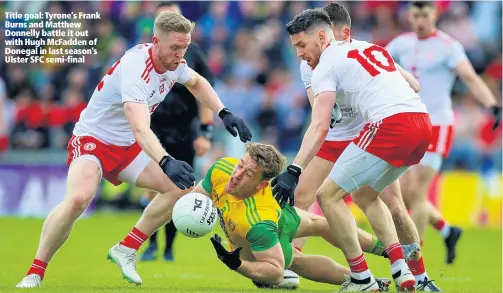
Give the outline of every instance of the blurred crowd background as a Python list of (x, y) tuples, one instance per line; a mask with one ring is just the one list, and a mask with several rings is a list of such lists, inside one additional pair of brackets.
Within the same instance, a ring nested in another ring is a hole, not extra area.
[[(322, 6), (327, 2), (281, 1), (229, 1), (207, 2), (185, 1), (179, 3), (184, 15), (197, 23), (192, 39), (206, 52), (209, 66), (217, 78), (216, 89), (222, 100), (233, 112), (246, 120), (252, 128), (256, 140), (276, 144), (286, 155), (298, 151), (304, 130), (310, 121), (310, 108), (299, 73), (299, 61), (283, 27), (296, 14), (307, 8)], [(1, 16), (6, 12), (34, 13), (45, 10), (52, 13), (77, 12), (99, 12), (102, 19), (83, 21), (84, 29), (89, 30), (89, 38), (98, 38), (98, 54), (87, 56), (86, 64), (6, 64), (3, 60), (0, 66), (0, 137), (0, 162), (12, 161), (29, 164), (35, 161), (47, 161), (63, 163), (66, 157), (66, 146), (74, 125), (105, 71), (130, 47), (138, 43), (151, 42), (153, 23), (158, 2), (140, 1), (38, 2), (11, 1), (0, 3)], [(477, 71), (490, 86), (497, 98), (501, 100), (502, 72), (501, 23), (502, 3), (498, 1), (439, 1), (439, 29), (460, 41)], [(452, 91), (456, 114), (455, 139), (451, 155), (444, 165), (445, 170), (460, 169), (477, 172), (491, 167), (501, 171), (501, 128), (496, 132), (490, 131), (491, 115), (478, 105), (462, 83), (458, 81)], [(352, 16), (352, 38), (369, 41), (383, 46), (400, 33), (409, 30), (407, 17), (408, 3), (404, 1), (338, 1), (348, 8)], [(243, 149), (242, 143), (228, 135), (218, 126), (212, 151), (199, 162), (202, 169), (214, 158), (226, 155), (240, 155)]]

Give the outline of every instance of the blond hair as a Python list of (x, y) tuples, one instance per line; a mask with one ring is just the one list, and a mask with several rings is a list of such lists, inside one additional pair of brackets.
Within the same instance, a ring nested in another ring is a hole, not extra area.
[(159, 13), (155, 20), (154, 25), (154, 34), (159, 35), (157, 34), (164, 33), (174, 32), (183, 33), (191, 33), (194, 28), (195, 24), (186, 18), (182, 15), (174, 12), (168, 11), (164, 11)]
[(285, 163), (285, 157), (274, 146), (260, 143), (246, 143), (246, 152), (259, 166), (263, 168), (263, 177), (268, 180), (279, 175), (283, 168)]

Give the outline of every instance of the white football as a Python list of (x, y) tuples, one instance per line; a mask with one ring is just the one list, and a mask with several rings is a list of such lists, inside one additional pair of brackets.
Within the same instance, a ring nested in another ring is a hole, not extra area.
[(175, 203), (172, 214), (172, 220), (178, 231), (187, 236), (193, 238), (198, 238), (203, 236), (210, 232), (215, 224), (218, 216), (216, 207), (210, 198), (202, 194), (193, 192), (187, 194), (182, 197)]

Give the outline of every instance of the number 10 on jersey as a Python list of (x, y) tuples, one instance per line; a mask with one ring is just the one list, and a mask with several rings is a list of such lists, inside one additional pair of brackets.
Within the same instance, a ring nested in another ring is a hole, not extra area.
[[(396, 67), (394, 62), (392, 58), (388, 52), (383, 48), (377, 45), (373, 45), (363, 50), (363, 56), (357, 49), (349, 51), (347, 55), (348, 58), (353, 59), (359, 62), (368, 73), (373, 77), (378, 75), (382, 72), (377, 68), (379, 68), (387, 72), (392, 72), (396, 71)], [(387, 59), (387, 64), (383, 64), (381, 61), (376, 59), (374, 53), (380, 53)]]

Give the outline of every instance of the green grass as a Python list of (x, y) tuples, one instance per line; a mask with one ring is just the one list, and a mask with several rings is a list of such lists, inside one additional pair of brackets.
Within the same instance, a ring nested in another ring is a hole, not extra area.
[[(176, 262), (167, 264), (161, 260), (148, 263), (138, 263), (138, 269), (144, 284), (136, 287), (122, 279), (120, 269), (105, 259), (108, 249), (126, 235), (137, 220), (139, 214), (103, 214), (80, 220), (76, 224), (70, 238), (49, 265), (42, 287), (29, 292), (199, 292), (260, 292), (249, 280), (227, 269), (216, 257), (208, 236), (198, 239), (191, 239), (179, 234), (174, 247)], [(459, 247), (459, 257), (454, 265), (444, 265), (444, 247), (439, 234), (432, 230), (428, 231), (425, 243), (424, 251), (428, 273), (445, 292), (502, 292), (502, 229), (471, 229), (465, 231)], [(26, 272), (34, 256), (37, 247), (43, 220), (37, 219), (22, 219), (0, 218), (0, 226), (3, 232), (0, 241), (0, 292), (25, 292), (14, 287)], [(303, 252), (327, 255), (346, 266), (342, 253), (320, 239), (309, 239)], [(390, 278), (389, 264), (388, 260), (372, 256), (366, 257), (375, 276)], [(315, 283), (302, 279), (300, 288), (304, 292), (334, 292), (339, 286)]]

